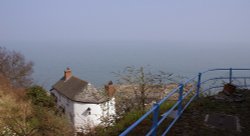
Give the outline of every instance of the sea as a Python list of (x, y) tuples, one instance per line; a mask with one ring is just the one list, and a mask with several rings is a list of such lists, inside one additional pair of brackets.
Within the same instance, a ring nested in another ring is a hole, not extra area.
[(140, 67), (142, 66), (154, 72), (161, 71), (172, 73), (177, 76), (190, 77), (197, 74), (202, 71), (214, 68), (250, 68), (250, 44), (228, 43), (213, 43), (203, 42), (198, 43), (192, 42), (172, 42), (132, 41), (99, 41), (63, 42), (59, 41), (47, 42), (34, 42), (6, 41), (0, 43), (0, 47), (4, 47), (10, 50), (14, 50), (23, 54), (26, 60), (34, 62), (34, 74), (33, 72), (34, 83), (40, 85), (49, 90), (53, 84), (57, 82), (63, 75), (64, 71), (67, 67), (71, 68), (73, 75), (78, 77), (91, 83), (97, 87), (101, 87), (109, 81), (111, 80), (115, 83), (118, 79), (113, 72), (123, 71), (128, 66)]

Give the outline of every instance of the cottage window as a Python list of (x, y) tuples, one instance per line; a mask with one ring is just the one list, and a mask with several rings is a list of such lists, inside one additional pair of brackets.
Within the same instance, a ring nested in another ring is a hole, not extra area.
[(81, 114), (85, 116), (91, 115), (91, 108), (89, 107)]
[(91, 108), (88, 107), (87, 112), (88, 110), (88, 115), (91, 115)]

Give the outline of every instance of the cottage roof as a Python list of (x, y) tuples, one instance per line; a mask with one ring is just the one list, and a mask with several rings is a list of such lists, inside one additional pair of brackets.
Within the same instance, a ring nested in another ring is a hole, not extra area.
[(85, 103), (94, 103), (96, 104), (104, 102), (108, 100), (108, 97), (106, 97), (100, 92), (92, 85), (86, 81), (80, 79), (74, 76), (72, 76), (67, 79), (64, 78), (66, 77), (62, 77), (57, 83), (52, 86), (52, 89), (56, 90), (58, 92), (68, 98), (74, 101)]

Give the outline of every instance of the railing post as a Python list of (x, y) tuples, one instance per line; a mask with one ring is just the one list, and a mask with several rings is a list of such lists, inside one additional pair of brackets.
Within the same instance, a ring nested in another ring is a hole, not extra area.
[(179, 96), (178, 103), (179, 101), (178, 110), (178, 117), (180, 115), (182, 111), (182, 107), (183, 95), (183, 86), (185, 85), (181, 84), (180, 83)]
[(199, 97), (200, 91), (201, 79), (202, 73), (199, 73), (198, 75), (197, 88), (196, 93), (197, 97)]
[(155, 109), (153, 113), (153, 124), (151, 129), (154, 129), (153, 133), (152, 131), (152, 136), (156, 136), (157, 134), (157, 129), (158, 125), (157, 127), (158, 121), (159, 111), (159, 107), (160, 107), (158, 103), (156, 103), (153, 105), (155, 108)]
[(230, 68), (229, 71), (229, 82), (231, 85), (232, 81), (232, 68)]

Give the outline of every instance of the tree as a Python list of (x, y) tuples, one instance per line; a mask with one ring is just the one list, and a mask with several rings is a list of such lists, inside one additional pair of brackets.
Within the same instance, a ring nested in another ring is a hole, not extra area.
[[(0, 135), (3, 136), (56, 136), (58, 135), (63, 136), (67, 136), (74, 135), (73, 130), (70, 123), (66, 119), (64, 116), (57, 116), (53, 108), (49, 107), (47, 103), (47, 99), (48, 98), (44, 99), (40, 97), (47, 97), (44, 91), (41, 87), (34, 86), (30, 88), (28, 96), (32, 97), (33, 96), (37, 98), (31, 99), (33, 98), (28, 99), (24, 96), (15, 94), (22, 91), (11, 90), (14, 88), (9, 88), (7, 84), (3, 86), (1, 83), (0, 88)], [(6, 80), (0, 77), (0, 81)]]
[(5, 136), (9, 135), (22, 136), (52, 136), (56, 135), (67, 136), (73, 135), (72, 132), (72, 128), (65, 118), (58, 116), (55, 115), (54, 111), (49, 108), (41, 107), (34, 107), (30, 102), (24, 101), (19, 101), (17, 102), (13, 96), (4, 96), (1, 101), (0, 104), (0, 135), (4, 135)]
[[(148, 69), (146, 69), (143, 67), (138, 68), (134, 67), (126, 67), (123, 72), (121, 72), (113, 73), (119, 78), (118, 82), (123, 85), (126, 85), (127, 89), (128, 87), (130, 91), (133, 91), (133, 96), (128, 96), (130, 95), (129, 93), (131, 92), (127, 92), (122, 94), (120, 99), (124, 99), (125, 97), (125, 102), (122, 104), (121, 104), (124, 108), (128, 108), (129, 107), (129, 109), (124, 109), (125, 111), (122, 112), (124, 112), (127, 110), (131, 110), (131, 108), (135, 108), (141, 110), (145, 110), (146, 101), (149, 97), (148, 96), (151, 95), (150, 98), (154, 98), (155, 91), (156, 89), (161, 90), (163, 90), (163, 85), (167, 80), (172, 81), (173, 77), (172, 79), (173, 74), (160, 71), (157, 73), (153, 73)], [(129, 106), (124, 106), (124, 103), (127, 103), (131, 105)], [(135, 97), (134, 98), (134, 99), (131, 98)], [(157, 92), (160, 93), (162, 92)]]
[(13, 51), (9, 51), (5, 48), (4, 47), (0, 47), (0, 74), (7, 78), (11, 83), (14, 87), (25, 87), (29, 86), (32, 82), (31, 74), (33, 73), (33, 63), (30, 61), (26, 61), (24, 56), (21, 54), (17, 52)]
[(26, 90), (26, 94), (29, 99), (31, 99), (32, 104), (43, 107), (54, 108), (55, 106), (55, 101), (53, 97), (49, 95), (48, 95), (47, 91), (42, 87), (37, 85), (33, 85), (35, 86), (30, 87), (27, 89)]

